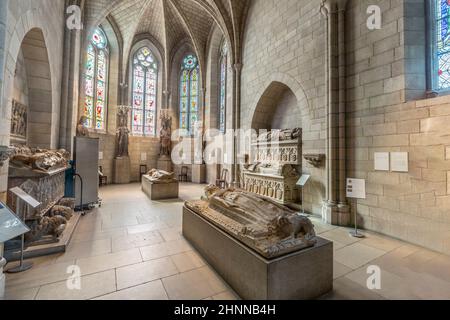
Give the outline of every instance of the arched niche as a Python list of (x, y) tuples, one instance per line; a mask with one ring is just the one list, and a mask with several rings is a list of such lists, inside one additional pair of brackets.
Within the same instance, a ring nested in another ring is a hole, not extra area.
[[(52, 123), (53, 119), (52, 104), (52, 83), (50, 66), (47, 48), (43, 32), (38, 28), (33, 28), (25, 36), (20, 47), (17, 59), (14, 80), (14, 86), (11, 94), (12, 106), (12, 110), (20, 104), (26, 107), (26, 136), (23, 143), (31, 147), (52, 148)], [(15, 110), (11, 111), (11, 130), (18, 125), (17, 122), (24, 121), (15, 117)], [(12, 143), (18, 142), (12, 137)]]
[(302, 114), (301, 101), (298, 100), (294, 92), (286, 85), (280, 82), (273, 81), (266, 89), (260, 98), (257, 104), (253, 115), (251, 129), (260, 130), (289, 129), (302, 127)]

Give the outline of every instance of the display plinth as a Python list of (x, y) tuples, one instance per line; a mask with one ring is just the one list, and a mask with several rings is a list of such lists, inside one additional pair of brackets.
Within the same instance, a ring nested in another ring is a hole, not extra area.
[(118, 158), (114, 159), (114, 183), (119, 184), (129, 184), (131, 181), (131, 167), (130, 158), (128, 157), (124, 157), (122, 158)]
[(158, 200), (177, 199), (179, 196), (179, 182), (175, 181), (166, 183), (160, 183), (151, 181), (149, 175), (144, 175), (142, 179), (142, 189), (145, 194), (152, 200)]
[(192, 181), (193, 183), (202, 184), (206, 183), (206, 165), (202, 164), (201, 165), (195, 164), (192, 167)]
[(173, 170), (173, 166), (170, 157), (166, 156), (163, 156), (159, 158), (157, 162), (157, 168), (158, 170), (162, 170), (168, 172), (172, 172)]
[(244, 300), (299, 300), (316, 299), (331, 291), (333, 287), (333, 243), (319, 237), (316, 246), (271, 260), (267, 260), (206, 220), (188, 208), (184, 207), (183, 212), (183, 235), (197, 250), (203, 257), (234, 290)]

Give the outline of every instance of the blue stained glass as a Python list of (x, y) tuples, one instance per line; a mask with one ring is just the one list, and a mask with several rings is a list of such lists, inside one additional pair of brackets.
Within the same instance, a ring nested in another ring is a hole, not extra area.
[(190, 54), (185, 56), (181, 64), (180, 87), (180, 128), (187, 130), (188, 134), (193, 134), (193, 131), (199, 119), (199, 80), (200, 70), (198, 64), (198, 60), (196, 56)]
[(436, 47), (436, 58), (438, 67), (437, 69), (438, 85), (439, 89), (450, 89), (450, 0), (436, 0), (436, 21), (437, 31), (436, 36), (437, 40)]

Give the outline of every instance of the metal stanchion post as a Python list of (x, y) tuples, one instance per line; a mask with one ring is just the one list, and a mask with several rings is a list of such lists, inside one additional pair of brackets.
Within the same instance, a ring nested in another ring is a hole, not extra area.
[(355, 211), (355, 230), (350, 232), (350, 234), (352, 237), (359, 238), (365, 238), (365, 235), (361, 234), (358, 230), (357, 213), (356, 209)]

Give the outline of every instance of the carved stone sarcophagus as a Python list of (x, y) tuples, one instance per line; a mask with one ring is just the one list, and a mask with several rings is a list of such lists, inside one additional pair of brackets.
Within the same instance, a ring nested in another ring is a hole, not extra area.
[(281, 204), (290, 204), (300, 202), (300, 193), (296, 184), (300, 176), (298, 167), (301, 167), (302, 161), (301, 129), (290, 129), (288, 130), (277, 130), (262, 134), (258, 137), (257, 141), (252, 144), (253, 165), (247, 166), (243, 173), (245, 190), (268, 198)]

